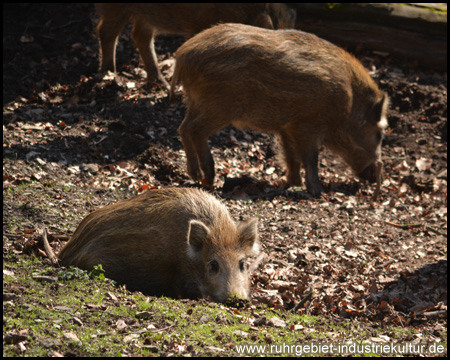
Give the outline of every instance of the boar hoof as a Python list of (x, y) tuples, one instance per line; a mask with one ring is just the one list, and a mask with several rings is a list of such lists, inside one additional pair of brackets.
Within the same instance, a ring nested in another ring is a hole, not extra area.
[(319, 197), (324, 190), (323, 186), (319, 183), (320, 184), (307, 184), (307, 189), (310, 194), (314, 197)]
[(206, 180), (202, 173), (199, 171), (195, 171), (197, 172), (188, 172), (192, 179), (196, 181), (202, 182), (206, 182)]
[(189, 175), (193, 180), (201, 182), (205, 177), (202, 171), (198, 165), (198, 163), (190, 164), (192, 163), (188, 162), (187, 167), (187, 171)]
[(288, 174), (287, 177), (287, 181), (290, 186), (301, 186), (302, 184), (302, 179), (299, 173), (294, 173), (296, 174)]
[(158, 78), (147, 77), (147, 80), (148, 84), (149, 84), (156, 87), (161, 87), (168, 91), (170, 91), (170, 86), (167, 81), (163, 78), (158, 77)]
[(357, 175), (357, 176), (363, 180), (370, 181), (368, 182), (372, 183), (377, 181), (377, 169), (375, 165), (376, 164), (372, 164), (370, 165)]
[(215, 174), (213, 173), (211, 177), (211, 174), (205, 174), (205, 180), (207, 184), (211, 185), (215, 184), (214, 183)]

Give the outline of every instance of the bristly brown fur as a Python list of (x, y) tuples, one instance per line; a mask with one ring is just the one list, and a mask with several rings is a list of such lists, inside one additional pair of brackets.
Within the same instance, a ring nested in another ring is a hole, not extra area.
[[(175, 188), (154, 190), (128, 200), (124, 200), (97, 210), (88, 215), (80, 224), (72, 238), (61, 251), (60, 256), (63, 266), (73, 265), (88, 270), (101, 263), (107, 276), (127, 286), (130, 290), (139, 290), (150, 295), (163, 295), (177, 297), (191, 297), (208, 296), (217, 301), (224, 301), (232, 292), (247, 297), (249, 291), (248, 274), (239, 264), (249, 255), (257, 253), (258, 240), (255, 219), (237, 226), (231, 218), (225, 206), (213, 196), (199, 189)], [(220, 272), (214, 272), (216, 265)]]
[(300, 168), (304, 166), (307, 190), (316, 197), (323, 191), (318, 175), (317, 165), (319, 148), (324, 145), (343, 157), (358, 176), (369, 181), (376, 181), (376, 163), (381, 157), (381, 134), (384, 129), (387, 98), (370, 77), (367, 71), (357, 59), (342, 49), (312, 34), (294, 30), (271, 30), (238, 24), (221, 24), (204, 31), (184, 43), (176, 53), (176, 66), (172, 82), (172, 87), (179, 82), (183, 84), (187, 109), (185, 119), (178, 128), (187, 158), (188, 172), (193, 179), (214, 183), (214, 162), (207, 141), (211, 134), (229, 125), (274, 133), (280, 140), (283, 157), (287, 170), (287, 179), (289, 184), (297, 185), (301, 183)]
[(96, 5), (99, 15), (97, 30), (100, 43), (100, 71), (116, 71), (115, 53), (118, 37), (127, 23), (132, 22), (133, 26), (132, 37), (135, 44), (138, 49), (145, 67), (149, 82), (157, 81), (161, 83), (169, 90), (169, 85), (161, 73), (157, 65), (157, 59), (154, 47), (154, 37), (159, 34), (176, 34), (190, 37), (201, 31), (221, 22), (230, 22), (243, 23), (268, 28), (293, 28), (295, 24), (295, 11), (287, 9), (287, 5), (276, 3), (164, 3), (98, 3)]

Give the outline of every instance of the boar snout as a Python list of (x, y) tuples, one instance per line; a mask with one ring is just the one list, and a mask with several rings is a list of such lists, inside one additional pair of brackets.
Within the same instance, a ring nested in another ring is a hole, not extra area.
[(358, 174), (358, 177), (364, 180), (371, 182), (371, 183), (376, 182), (376, 188), (372, 197), (372, 201), (375, 201), (380, 191), (383, 173), (382, 165), (382, 161), (381, 160), (377, 160), (364, 169), (361, 173)]
[(377, 180), (377, 168), (374, 162), (368, 166), (361, 172), (357, 175), (360, 179), (367, 181), (371, 183), (376, 182)]
[(242, 223), (237, 228), (237, 242), (229, 243), (225, 234), (223, 243), (213, 246), (208, 246), (214, 235), (202, 222), (195, 220), (191, 220), (188, 238), (188, 248), (187, 252), (188, 256), (192, 261), (197, 263), (199, 268), (203, 266), (203, 275), (198, 276), (203, 280), (199, 282), (200, 290), (203, 296), (217, 302), (224, 302), (229, 296), (234, 295), (243, 298), (248, 298), (249, 294), (249, 267), (246, 261), (248, 255), (256, 255), (260, 252), (259, 247), (257, 231), (257, 219), (252, 219)]
[[(206, 275), (211, 279), (206, 279), (201, 290), (204, 297), (216, 302), (225, 302), (230, 296), (234, 296), (245, 299), (249, 297), (249, 278), (248, 267), (240, 264), (244, 263), (239, 261), (238, 268), (224, 268), (216, 263), (216, 265), (210, 264), (212, 266), (216, 266), (216, 269), (211, 270), (217, 272), (216, 276), (210, 274)], [(215, 278), (215, 284), (211, 284), (208, 280), (212, 280), (212, 278)]]

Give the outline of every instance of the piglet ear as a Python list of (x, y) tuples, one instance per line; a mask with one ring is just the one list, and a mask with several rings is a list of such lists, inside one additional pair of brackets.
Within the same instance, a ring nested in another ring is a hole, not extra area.
[(210, 237), (210, 229), (202, 222), (198, 220), (190, 220), (189, 224), (187, 236), (187, 253), (189, 258), (194, 259), (198, 258), (201, 252), (204, 245)]
[(241, 223), (240, 223), (238, 227), (239, 235), (239, 242), (242, 248), (247, 252), (256, 255), (260, 252), (260, 248), (259, 244), (257, 227), (258, 221), (256, 218), (254, 218)]

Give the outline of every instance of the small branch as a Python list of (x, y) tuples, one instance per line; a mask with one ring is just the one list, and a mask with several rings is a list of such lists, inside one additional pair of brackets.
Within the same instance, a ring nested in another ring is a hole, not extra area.
[(42, 231), (43, 235), (43, 241), (45, 250), (47, 255), (53, 264), (53, 265), (58, 266), (59, 266), (59, 261), (55, 254), (54, 253), (50, 245), (49, 244), (47, 236), (47, 229), (45, 228), (44, 227)]
[(420, 223), (402, 224), (395, 223), (387, 221), (385, 221), (386, 224), (399, 228), (406, 229), (413, 228), (417, 228), (422, 226), (422, 224)]
[(169, 326), (164, 328), (156, 329), (145, 329), (134, 332), (127, 332), (123, 333), (124, 335), (135, 334), (140, 334), (148, 332), (152, 332), (154, 333), (164, 331), (169, 329), (175, 326), (177, 324), (173, 324)]
[(385, 221), (386, 224), (399, 228), (405, 229), (414, 228), (418, 228), (424, 226), (425, 229), (440, 235), (447, 237), (447, 234), (438, 230), (432, 226), (430, 225), (420, 223), (400, 224), (387, 221)]
[(425, 312), (421, 314), (425, 316), (425, 317), (432, 318), (438, 317), (438, 316), (442, 315), (446, 315), (447, 313), (447, 311), (445, 310), (437, 310), (439, 311)]
[(71, 236), (67, 235), (62, 235), (52, 234), (52, 238), (55, 240), (63, 241), (67, 241), (70, 240)]
[(438, 230), (433, 227), (429, 225), (426, 225), (426, 229), (431, 231), (437, 234), (441, 235), (445, 237), (447, 237), (447, 234)]
[(305, 303), (307, 301), (311, 299), (314, 294), (314, 291), (312, 290), (308, 292), (303, 298), (291, 311), (292, 313), (296, 313), (298, 309), (302, 307)]
[(25, 235), (20, 235), (12, 234), (4, 233), (3, 235), (9, 238), (16, 239), (21, 238)]

